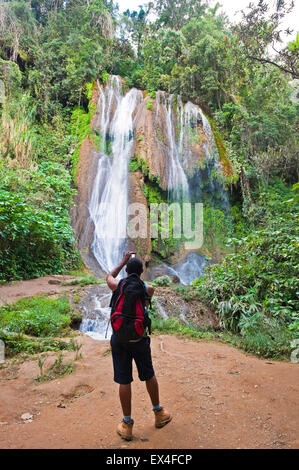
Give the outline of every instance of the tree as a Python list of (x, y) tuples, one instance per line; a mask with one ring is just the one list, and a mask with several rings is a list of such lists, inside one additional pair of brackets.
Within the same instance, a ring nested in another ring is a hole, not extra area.
[(123, 14), (122, 22), (127, 34), (128, 32), (131, 39), (137, 50), (137, 57), (140, 58), (141, 56), (142, 41), (146, 30), (146, 21), (149, 14), (151, 10), (152, 6), (150, 3), (145, 11), (140, 5), (139, 11), (130, 11), (128, 8)]
[(282, 34), (292, 35), (292, 32), (288, 29), (284, 31), (281, 28), (281, 20), (288, 14), (290, 14), (294, 6), (294, 0), (277, 0), (275, 11), (271, 12), (269, 2), (264, 0), (259, 0), (257, 4), (250, 3), (248, 12), (242, 11), (242, 21), (233, 28), (234, 33), (242, 46), (243, 56), (250, 62), (258, 62), (263, 64), (267, 63), (279, 68), (282, 71), (290, 75), (294, 78), (299, 78), (299, 53), (298, 48), (290, 46), (285, 47), (280, 50), (276, 49), (282, 42)]
[(184, 25), (188, 23), (192, 18), (199, 18), (203, 16), (207, 9), (208, 5), (204, 0), (155, 0), (154, 8), (158, 15), (157, 25), (159, 26), (169, 27), (178, 30)]

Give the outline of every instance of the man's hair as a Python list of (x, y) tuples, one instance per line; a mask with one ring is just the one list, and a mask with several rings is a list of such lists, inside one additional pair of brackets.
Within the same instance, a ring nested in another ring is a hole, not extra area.
[(143, 265), (141, 260), (137, 258), (130, 258), (126, 266), (127, 273), (130, 274), (134, 273), (138, 275), (140, 275), (143, 271)]

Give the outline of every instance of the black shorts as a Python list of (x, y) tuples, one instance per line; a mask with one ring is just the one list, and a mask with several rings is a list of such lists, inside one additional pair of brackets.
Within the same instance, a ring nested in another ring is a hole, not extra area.
[(152, 363), (150, 344), (150, 338), (149, 336), (142, 338), (139, 342), (126, 343), (124, 344), (117, 341), (113, 334), (110, 341), (112, 353), (114, 372), (114, 381), (119, 384), (125, 385), (130, 383), (133, 381), (132, 370), (132, 360), (134, 359), (137, 367), (139, 379), (142, 381), (146, 381), (150, 379), (154, 376), (154, 371)]

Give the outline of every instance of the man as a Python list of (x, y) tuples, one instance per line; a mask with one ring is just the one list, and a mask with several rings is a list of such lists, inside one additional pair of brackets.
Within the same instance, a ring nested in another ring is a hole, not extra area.
[[(154, 371), (152, 363), (150, 344), (150, 338), (145, 332), (142, 339), (130, 341), (126, 343), (120, 343), (113, 334), (110, 341), (112, 353), (114, 372), (114, 381), (119, 384), (119, 396), (123, 413), (123, 419), (117, 428), (117, 433), (125, 440), (133, 440), (133, 426), (134, 422), (131, 416), (131, 382), (133, 381), (132, 372), (132, 360), (134, 359), (137, 367), (139, 379), (145, 381), (147, 390), (151, 400), (155, 417), (155, 427), (161, 428), (171, 421), (172, 417), (167, 411), (162, 408), (159, 401), (159, 392), (158, 383)], [(139, 278), (143, 271), (143, 263), (137, 258), (132, 256), (134, 252), (128, 252), (123, 254), (123, 258), (119, 265), (114, 268), (106, 277), (107, 284), (112, 291), (116, 290), (120, 281), (116, 278), (126, 264), (126, 275), (137, 275)], [(150, 298), (154, 295), (154, 287), (143, 284)]]

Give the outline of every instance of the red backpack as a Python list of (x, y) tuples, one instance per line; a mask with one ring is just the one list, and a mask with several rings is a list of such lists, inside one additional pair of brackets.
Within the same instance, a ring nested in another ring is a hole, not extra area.
[(114, 335), (119, 342), (126, 343), (133, 340), (138, 340), (142, 338), (147, 327), (150, 335), (151, 333), (151, 321), (148, 315), (146, 307), (146, 300), (150, 302), (150, 298), (147, 293), (144, 282), (139, 277), (137, 274), (133, 273), (119, 282), (117, 289), (113, 292), (110, 304), (111, 310), (111, 314), (110, 319)]

